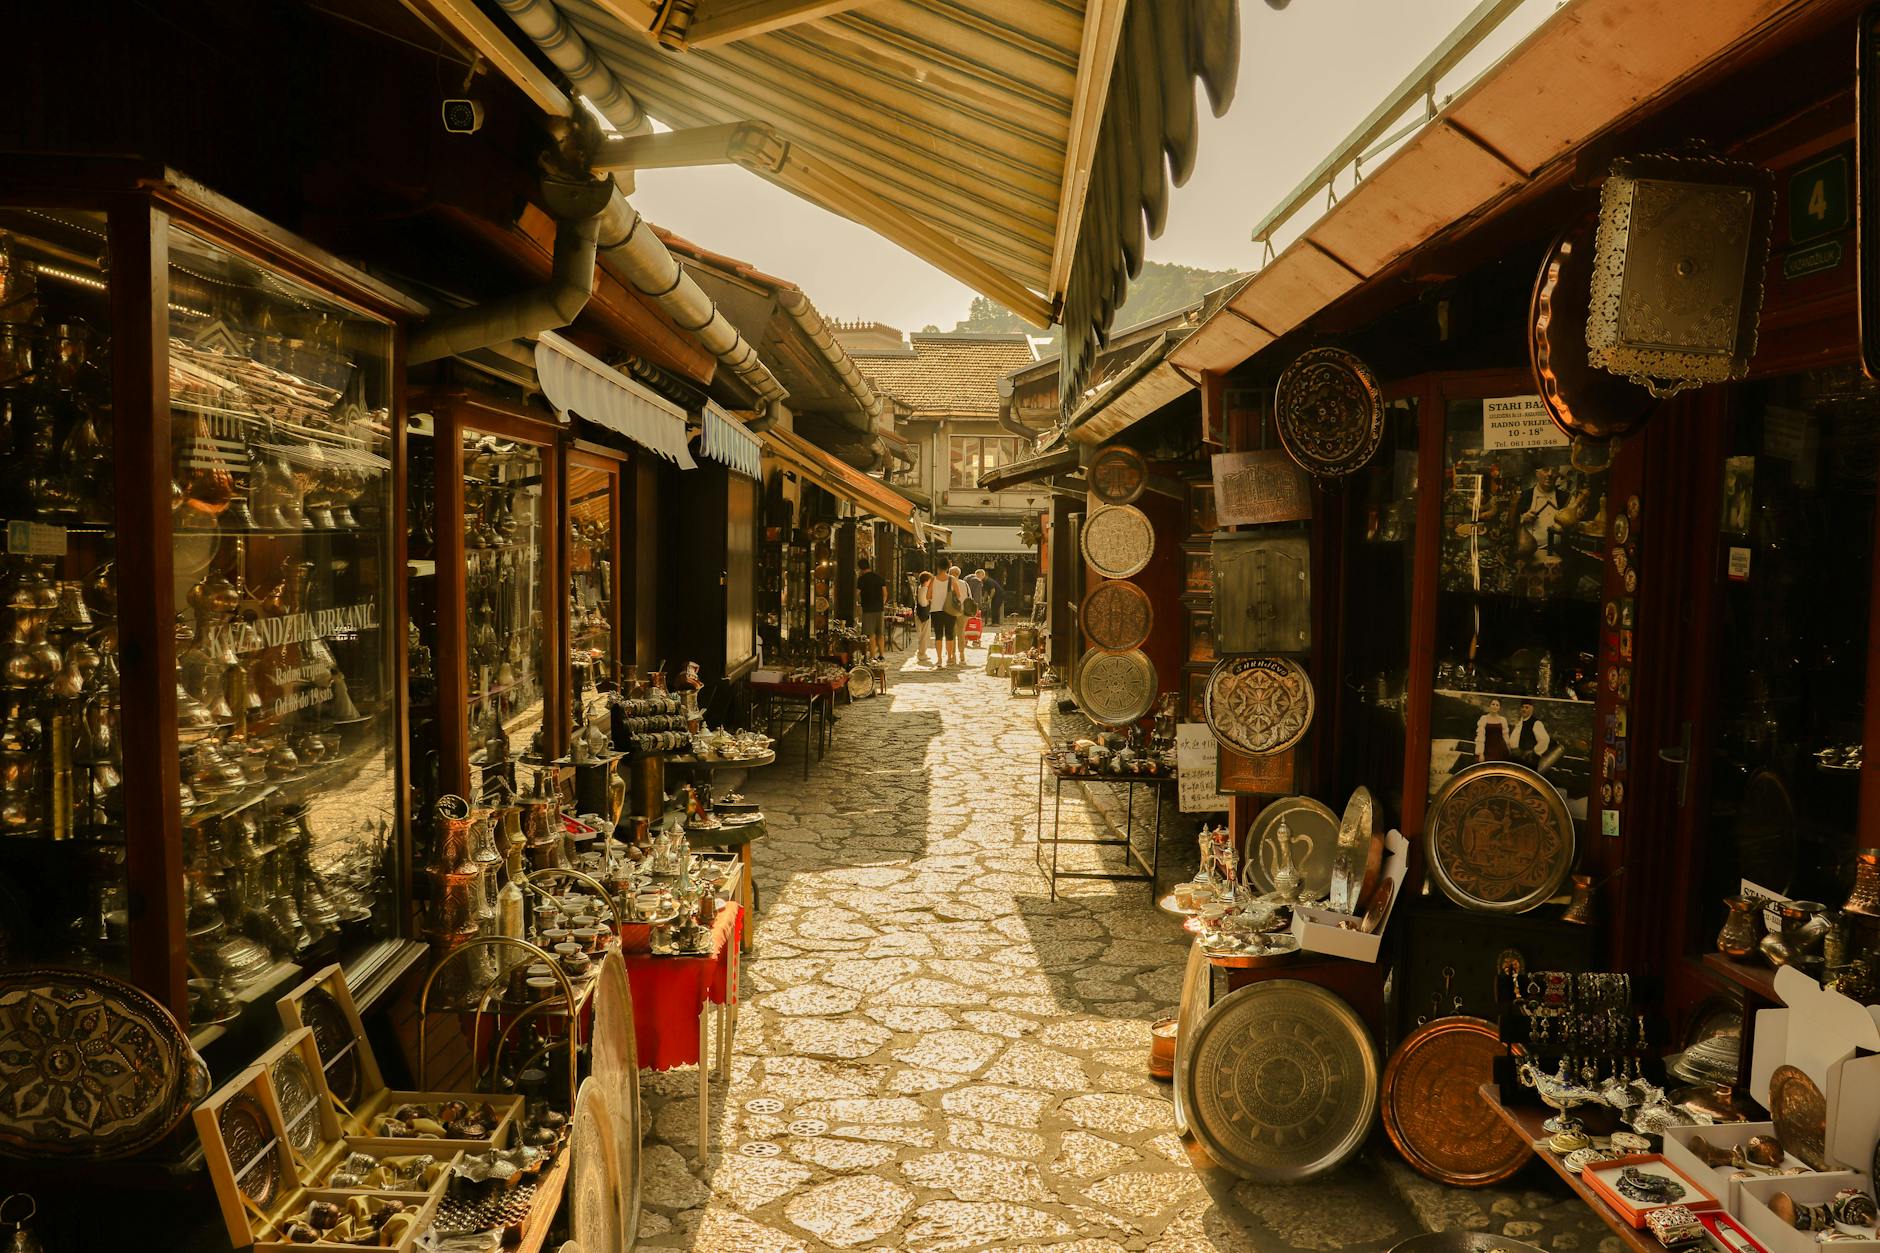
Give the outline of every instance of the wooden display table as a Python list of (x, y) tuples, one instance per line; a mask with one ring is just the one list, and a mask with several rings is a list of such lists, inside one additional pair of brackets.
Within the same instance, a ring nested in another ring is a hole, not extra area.
[(1500, 1118), (1522, 1136), (1537, 1157), (1548, 1165), (1568, 1186), (1619, 1238), (1633, 1253), (1664, 1253), (1658, 1243), (1644, 1231), (1635, 1229), (1609, 1205), (1582, 1182), (1580, 1177), (1566, 1169), (1563, 1159), (1545, 1147), (1551, 1136), (1540, 1126), (1550, 1112), (1543, 1108), (1512, 1107), (1502, 1104), (1498, 1085), (1491, 1083), (1481, 1086), (1481, 1097)]

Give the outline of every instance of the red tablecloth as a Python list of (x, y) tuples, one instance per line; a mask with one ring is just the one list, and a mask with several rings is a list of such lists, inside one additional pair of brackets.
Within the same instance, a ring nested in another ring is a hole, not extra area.
[(741, 906), (734, 902), (721, 904), (712, 932), (712, 955), (708, 957), (656, 957), (649, 955), (626, 956), (625, 961), (631, 989), (639, 1064), (643, 1068), (661, 1070), (698, 1063), (698, 1019), (707, 1002), (725, 1004), (729, 993), (736, 998), (729, 981), (736, 964), (742, 925)]

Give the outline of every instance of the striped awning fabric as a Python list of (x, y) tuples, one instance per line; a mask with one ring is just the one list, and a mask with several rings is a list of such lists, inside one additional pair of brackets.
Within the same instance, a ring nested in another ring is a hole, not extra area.
[(621, 434), (685, 470), (697, 468), (689, 449), (684, 410), (554, 333), (543, 333), (538, 339), (535, 356), (538, 377), (547, 400), (564, 418), (571, 413)]
[(724, 465), (734, 471), (755, 479), (761, 479), (761, 445), (743, 426), (723, 411), (715, 402), (707, 401), (702, 412), (702, 429), (699, 444), (700, 454)]

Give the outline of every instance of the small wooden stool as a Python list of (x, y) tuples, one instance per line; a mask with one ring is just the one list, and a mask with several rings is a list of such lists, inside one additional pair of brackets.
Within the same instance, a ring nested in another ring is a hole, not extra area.
[(1038, 694), (1038, 671), (1036, 662), (1015, 659), (1010, 662), (1008, 669), (1011, 695)]

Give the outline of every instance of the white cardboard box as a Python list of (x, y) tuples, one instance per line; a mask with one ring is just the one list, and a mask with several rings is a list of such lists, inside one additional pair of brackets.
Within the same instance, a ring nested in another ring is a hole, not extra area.
[(1797, 1201), (1816, 1204), (1829, 1200), (1840, 1188), (1852, 1186), (1867, 1187), (1865, 1178), (1851, 1171), (1836, 1171), (1788, 1177), (1767, 1177), (1742, 1181), (1738, 1186), (1742, 1210), (1737, 1216), (1752, 1235), (1771, 1253), (1820, 1253), (1824, 1250), (1870, 1253), (1880, 1250), (1880, 1239), (1843, 1239), (1825, 1245), (1817, 1240), (1815, 1233), (1798, 1231), (1775, 1215), (1768, 1207), (1768, 1201), (1777, 1192), (1786, 1192)]
[(1786, 1007), (1761, 1011), (1756, 1016), (1750, 1092), (1767, 1109), (1771, 1076), (1780, 1066), (1793, 1065), (1804, 1071), (1822, 1091), (1827, 1111), (1825, 1153), (1831, 1165), (1850, 1167), (1864, 1175), (1872, 1166), (1874, 1145), (1880, 1136), (1880, 1056), (1860, 1056), (1880, 1052), (1880, 1021), (1874, 1008), (1863, 1006), (1841, 993), (1828, 990), (1798, 970), (1786, 966), (1775, 973), (1774, 988)]
[[(1734, 1216), (1740, 1216), (1739, 1186), (1743, 1180), (1732, 1177), (1737, 1173), (1732, 1166), (1710, 1167), (1689, 1147), (1692, 1140), (1701, 1137), (1715, 1148), (1732, 1149), (1744, 1144), (1755, 1135), (1774, 1135), (1774, 1124), (1770, 1122), (1744, 1122), (1674, 1127), (1667, 1129), (1664, 1136), (1663, 1153), (1667, 1160), (1691, 1177), (1707, 1187), (1724, 1203), (1725, 1211)], [(1782, 1163), (1786, 1167), (1805, 1167), (1800, 1160), (1788, 1154)]]
[(1409, 845), (1402, 833), (1394, 829), (1386, 833), (1386, 849), (1381, 880), (1391, 893), (1384, 917), (1374, 933), (1342, 928), (1339, 923), (1354, 920), (1356, 916), (1326, 909), (1300, 907), (1293, 910), (1292, 932), (1304, 951), (1324, 953), (1367, 963), (1376, 963), (1384, 933), (1401, 899), (1409, 860)]

